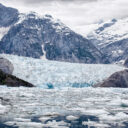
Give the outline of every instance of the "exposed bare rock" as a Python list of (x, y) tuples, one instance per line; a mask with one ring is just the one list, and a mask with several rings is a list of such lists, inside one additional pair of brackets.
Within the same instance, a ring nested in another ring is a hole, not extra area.
[(1, 70), (0, 71), (0, 85), (6, 85), (12, 87), (18, 87), (22, 86), (27, 87), (33, 87), (35, 86), (29, 83), (14, 76), (6, 73)]
[(0, 57), (0, 69), (4, 72), (10, 74), (12, 74), (14, 69), (13, 64), (8, 60), (2, 57)]
[(126, 68), (126, 70), (118, 72), (117, 72), (113, 74), (107, 79), (102, 83), (100, 84), (95, 85), (95, 87), (113, 87), (124, 88), (128, 88), (128, 71)]
[(127, 58), (124, 64), (125, 67), (128, 67), (128, 58)]

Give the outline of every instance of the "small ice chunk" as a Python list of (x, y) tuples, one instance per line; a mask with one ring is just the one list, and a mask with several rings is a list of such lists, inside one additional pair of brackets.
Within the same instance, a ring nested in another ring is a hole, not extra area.
[(71, 116), (67, 116), (66, 119), (70, 121), (72, 121), (78, 119), (78, 117), (70, 115)]

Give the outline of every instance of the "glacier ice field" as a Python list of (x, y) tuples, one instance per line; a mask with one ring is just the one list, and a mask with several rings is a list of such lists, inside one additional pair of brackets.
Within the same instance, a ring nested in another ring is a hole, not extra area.
[(79, 88), (80, 87), (84, 87), (91, 86), (98, 83), (99, 82), (101, 82), (115, 72), (125, 69), (123, 66), (120, 66), (112, 64), (108, 65), (102, 64), (84, 64), (70, 63), (53, 61), (37, 59), (30, 58), (24, 57), (19, 57), (14, 55), (10, 55), (2, 54), (0, 56), (3, 57), (4, 57), (11, 61), (14, 66), (14, 70), (13, 74), (18, 77), (31, 83), (41, 88), (57, 88), (59, 89), (67, 87), (75, 87)]

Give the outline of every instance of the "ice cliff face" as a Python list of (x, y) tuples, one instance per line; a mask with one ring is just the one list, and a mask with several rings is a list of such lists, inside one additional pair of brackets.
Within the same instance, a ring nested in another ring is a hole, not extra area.
[[(5, 18), (4, 14), (1, 13), (1, 17), (2, 19), (0, 23), (0, 26), (7, 26), (11, 25), (10, 29), (9, 30), (5, 35), (1, 37), (0, 46), (0, 53), (14, 54), (17, 55), (30, 57), (37, 58), (45, 58), (49, 60), (53, 60), (70, 62), (89, 63), (106, 63), (108, 62), (104, 55), (88, 40), (80, 35), (76, 33), (69, 28), (58, 20), (55, 20), (52, 16), (48, 15), (43, 16), (39, 16), (35, 13), (23, 14), (18, 13), (16, 9), (12, 9), (11, 13), (8, 14), (8, 9), (11, 10), (11, 8), (7, 8), (7, 14), (7, 18)], [(5, 13), (6, 11), (6, 7), (2, 6), (1, 4), (1, 9), (3, 9)], [(5, 24), (2, 22), (6, 21)]]
[(124, 69), (124, 67), (121, 67), (116, 65), (112, 65), (88, 64), (81, 64), (71, 63), (52, 61), (46, 60), (36, 59), (25, 57), (20, 57), (12, 55), (7, 55), (3, 54), (5, 55), (0, 55), (0, 57), (3, 57), (7, 59), (13, 64), (14, 68), (13, 75), (17, 76), (17, 77), (33, 84), (37, 86), (37, 87), (46, 88), (59, 88), (61, 89), (67, 87), (74, 87), (79, 88), (84, 87), (91, 86), (102, 81), (107, 78), (114, 73), (118, 71), (120, 71)]
[(128, 18), (124, 18), (126, 19), (122, 19), (118, 20), (114, 19), (105, 23), (100, 24), (98, 28), (88, 35), (88, 39), (92, 40), (93, 44), (107, 56), (108, 56), (110, 62), (119, 62), (123, 63), (126, 58), (127, 58), (128, 52)]

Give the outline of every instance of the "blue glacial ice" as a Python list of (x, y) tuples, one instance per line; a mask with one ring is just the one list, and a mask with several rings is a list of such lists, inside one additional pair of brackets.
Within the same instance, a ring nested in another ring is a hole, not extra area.
[(12, 62), (14, 66), (14, 70), (13, 74), (18, 77), (31, 83), (41, 88), (50, 88), (48, 89), (58, 88), (58, 89), (66, 87), (76, 87), (74, 88), (82, 87), (86, 87), (91, 86), (98, 83), (99, 82), (101, 82), (115, 72), (125, 69), (123, 68), (125, 67), (113, 64), (108, 65), (102, 64), (84, 64), (72, 63), (62, 62), (52, 61), (40, 59), (36, 59), (24, 57), (19, 57), (14, 55), (10, 55), (2, 54), (0, 56), (2, 56), (8, 59)]

